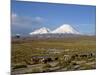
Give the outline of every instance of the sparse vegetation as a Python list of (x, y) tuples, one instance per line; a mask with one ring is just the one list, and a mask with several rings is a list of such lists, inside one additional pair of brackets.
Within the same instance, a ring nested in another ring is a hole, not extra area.
[[(30, 73), (45, 72), (62, 71), (76, 70), (91, 69), (95, 69), (96, 67), (96, 55), (95, 57), (96, 49), (96, 45), (95, 36), (82, 36), (78, 37), (75, 37), (59, 39), (35, 39), (35, 40), (31, 38), (31, 41), (29, 38), (25, 38), (24, 40), (21, 38), (18, 39), (14, 38), (12, 40), (12, 49), (11, 54), (12, 54), (11, 58), (12, 66), (12, 73), (15, 74), (21, 73), (21, 71), (24, 73)], [(32, 58), (32, 56), (36, 56), (43, 57), (36, 60), (38, 61), (34, 64), (35, 60), (31, 60)], [(20, 65), (16, 65), (16, 64), (20, 63)], [(22, 70), (21, 68), (23, 68), (23, 71)], [(43, 62), (46, 61), (46, 63)], [(20, 73), (19, 71), (20, 69)], [(48, 59), (50, 60), (47, 60)]]
[(27, 65), (23, 64), (17, 64), (12, 68), (14, 69), (25, 68), (27, 68)]

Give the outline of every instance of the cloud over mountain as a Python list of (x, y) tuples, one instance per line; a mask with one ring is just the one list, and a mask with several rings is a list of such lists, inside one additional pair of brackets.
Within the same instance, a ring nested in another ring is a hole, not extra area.
[(15, 13), (12, 13), (11, 18), (11, 22), (12, 30), (15, 34), (16, 32), (19, 33), (24, 33), (23, 31), (28, 31), (26, 32), (25, 32), (25, 34), (32, 30), (32, 28), (38, 27), (40, 24), (40, 26), (43, 25), (43, 24), (45, 20), (44, 18), (38, 16), (36, 17), (32, 17), (19, 15)]

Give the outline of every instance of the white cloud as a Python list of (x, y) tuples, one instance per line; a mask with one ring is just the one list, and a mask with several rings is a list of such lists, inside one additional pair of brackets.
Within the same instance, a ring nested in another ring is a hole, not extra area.
[(12, 20), (13, 19), (17, 17), (17, 15), (13, 13), (11, 16)]
[(40, 17), (35, 17), (34, 20), (41, 21), (43, 19)]
[(11, 24), (15, 26), (19, 26), (23, 27), (21, 26), (25, 27), (31, 25), (32, 25), (32, 21), (33, 23), (32, 18), (21, 16), (20, 16), (16, 14), (12, 14), (11, 19), (12, 17)]
[(43, 24), (45, 20), (43, 18), (39, 17), (35, 17), (34, 19), (33, 17), (33, 22), (34, 24), (39, 25)]
[(37, 25), (42, 25), (44, 23), (44, 19), (40, 17), (33, 17), (35, 18), (24, 16), (20, 16), (14, 13), (12, 13), (11, 17), (12, 21), (11, 24), (13, 25), (20, 26), (24, 26)]

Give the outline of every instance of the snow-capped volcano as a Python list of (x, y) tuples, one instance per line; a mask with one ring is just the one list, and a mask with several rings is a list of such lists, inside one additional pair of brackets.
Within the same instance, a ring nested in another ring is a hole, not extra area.
[(50, 32), (50, 30), (48, 28), (44, 27), (41, 28), (36, 30), (28, 34), (31, 34), (29, 35), (40, 34), (46, 34)]
[(60, 33), (73, 34), (81, 34), (79, 32), (75, 30), (72, 26), (67, 24), (64, 24), (62, 25), (56, 29), (51, 32), (52, 33)]
[(41, 28), (34, 31), (28, 34), (31, 34), (29, 35), (40, 34), (49, 34), (47, 33), (52, 34), (81, 34), (79, 32), (74, 29), (71, 25), (68, 24), (64, 24), (54, 30), (52, 31), (51, 32), (48, 28), (44, 27)]

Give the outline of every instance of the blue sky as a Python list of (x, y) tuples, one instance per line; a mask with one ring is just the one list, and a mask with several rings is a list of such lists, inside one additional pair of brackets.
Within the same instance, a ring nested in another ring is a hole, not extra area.
[(68, 24), (72, 26), (80, 32), (84, 34), (95, 34), (95, 25), (96, 27), (95, 23), (96, 15), (95, 17), (96, 11), (95, 13), (96, 7), (94, 6), (78, 5), (66, 4), (62, 4), (46, 3), (30, 2), (16, 1), (12, 1), (11, 12), (12, 12), (11, 15), (12, 22), (11, 25), (12, 34), (27, 34), (35, 30), (36, 29), (43, 27), (46, 27), (52, 30), (53, 30), (62, 25), (63, 24)]

